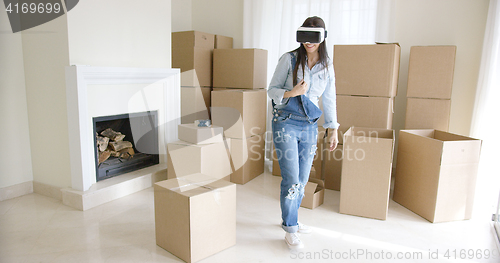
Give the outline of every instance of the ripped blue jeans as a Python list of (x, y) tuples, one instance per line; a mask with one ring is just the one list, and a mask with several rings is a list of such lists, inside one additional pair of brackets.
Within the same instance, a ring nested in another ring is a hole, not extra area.
[(276, 109), (273, 112), (273, 120), (272, 124), (273, 138), (282, 178), (280, 196), (280, 203), (282, 214), (282, 227), (286, 232), (293, 233), (298, 232), (298, 212), (304, 193), (304, 189), (305, 185), (308, 181), (311, 168), (317, 148), (317, 139), (318, 133), (317, 122), (312, 122)]

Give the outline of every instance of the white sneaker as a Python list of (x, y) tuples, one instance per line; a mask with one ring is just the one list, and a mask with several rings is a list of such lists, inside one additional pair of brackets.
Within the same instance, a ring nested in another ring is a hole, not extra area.
[(286, 232), (285, 239), (285, 241), (290, 249), (300, 249), (304, 247), (304, 246), (297, 233), (290, 233)]
[(310, 227), (299, 222), (298, 223), (298, 232), (302, 234), (308, 234), (312, 233), (312, 229)]

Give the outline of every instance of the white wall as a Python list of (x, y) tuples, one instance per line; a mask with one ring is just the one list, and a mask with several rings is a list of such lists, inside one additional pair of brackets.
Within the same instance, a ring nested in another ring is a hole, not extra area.
[(469, 134), (478, 75), (489, 1), (485, 0), (407, 0), (403, 1), (396, 1), (395, 37), (401, 46), (401, 64), (399, 78), (399, 88), (395, 106), (394, 126), (396, 130), (403, 129), (406, 110), (406, 93), (408, 73), (408, 64), (410, 47), (420, 45), (456, 45), (457, 49), (454, 79), (453, 83), (450, 127), (451, 132), (467, 135)]
[(152, 0), (141, 2), (130, 0), (109, 0), (105, 1), (95, 0), (79, 1), (77, 6), (68, 13), (68, 28), (70, 63), (72, 65), (113, 66), (138, 67), (154, 67), (171, 68), (171, 0)]
[(0, 81), (0, 143), (1, 147), (0, 156), (0, 189), (11, 186), (31, 181), (33, 180), (30, 140), (29, 135), (28, 115), (24, 74), (24, 68), (22, 48), (22, 37), (20, 33), (12, 34), (9, 21), (6, 12), (0, 12), (0, 45), (0, 70), (1, 74)]
[(184, 31), (188, 31), (193, 30), (192, 23), (192, 0), (171, 0), (171, 7), (173, 11), (172, 14), (172, 32)]
[(233, 44), (234, 48), (243, 48), (243, 0), (192, 0), (192, 24), (193, 30), (197, 30), (203, 32), (228, 36), (233, 38)]
[(67, 36), (67, 29), (66, 16), (64, 15), (47, 23), (22, 32), (22, 41), (24, 60), (29, 127), (31, 143), (31, 151), (33, 166), (33, 178), (35, 182), (52, 185), (58, 187), (67, 187), (70, 183), (70, 172), (66, 106), (65, 77), (64, 67), (69, 64)]
[(66, 97), (65, 67), (74, 64), (97, 66), (152, 67), (170, 68), (171, 62), (171, 12), (170, 0), (152, 0), (144, 3), (130, 0), (113, 0), (107, 1), (88, 0), (82, 1), (67, 14), (47, 23), (23, 32), (22, 44), (24, 55), (24, 64), (26, 80), (26, 92), (34, 181), (57, 188), (71, 187), (71, 175), (69, 157), (69, 144)]

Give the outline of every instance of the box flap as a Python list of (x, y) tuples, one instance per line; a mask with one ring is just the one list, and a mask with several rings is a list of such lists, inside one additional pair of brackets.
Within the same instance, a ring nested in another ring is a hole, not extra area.
[(313, 195), (315, 192), (318, 185), (319, 184), (309, 181), (306, 185), (304, 190), (305, 194), (309, 194)]
[(318, 191), (322, 189), (324, 189), (325, 185), (324, 180), (323, 180), (316, 178), (309, 178), (309, 182), (311, 183), (315, 183), (317, 186), (317, 190), (315, 191)]

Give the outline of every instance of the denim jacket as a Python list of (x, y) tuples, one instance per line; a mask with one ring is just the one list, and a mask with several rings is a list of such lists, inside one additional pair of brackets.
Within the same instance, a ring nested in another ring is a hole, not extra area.
[[(297, 84), (302, 78), (310, 87), (305, 95), (312, 102), (317, 106), (318, 106), (319, 97), (322, 96), (322, 102), (325, 122), (323, 125), (324, 128), (330, 128), (334, 129), (339, 127), (337, 120), (335, 83), (335, 77), (333, 65), (328, 65), (328, 71), (324, 69), (322, 65), (318, 63), (310, 70), (306, 62), (306, 68), (303, 77), (302, 68), (300, 64), (297, 73)], [(289, 98), (283, 98), (285, 92), (293, 89), (293, 79), (292, 56), (290, 52), (286, 52), (279, 60), (268, 89), (268, 95), (274, 102), (277, 109), (283, 108)]]

